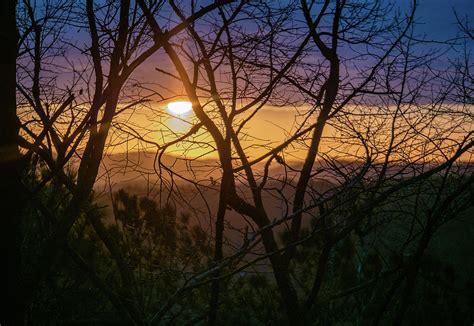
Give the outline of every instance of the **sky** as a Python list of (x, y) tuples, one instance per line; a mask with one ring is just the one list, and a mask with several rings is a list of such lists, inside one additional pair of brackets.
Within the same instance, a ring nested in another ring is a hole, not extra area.
[[(460, 18), (470, 22), (474, 22), (474, 0), (418, 0), (418, 10), (416, 16), (418, 34), (424, 34), (428, 40), (442, 41), (453, 39), (458, 33), (454, 11), (458, 13)], [(280, 110), (273, 108), (264, 108), (264, 110), (256, 116), (249, 125), (249, 129), (254, 137), (264, 143), (273, 141), (277, 143), (285, 138), (285, 129), (290, 130), (295, 118), (294, 110)], [(163, 83), (174, 92), (182, 93), (184, 90), (178, 82), (167, 79), (155, 71), (155, 67), (171, 67), (169, 60), (161, 53), (153, 56), (133, 73), (132, 77), (140, 81)], [(154, 118), (146, 115), (135, 115), (134, 120), (136, 125), (146, 126), (156, 140), (159, 140), (160, 124), (152, 119)], [(168, 127), (183, 132), (189, 125), (177, 119), (172, 119), (168, 122)], [(408, 10), (412, 2), (408, 0), (395, 0), (396, 6), (400, 6), (401, 10)], [(80, 40), (85, 34), (70, 34), (71, 38), (88, 43), (88, 39)], [(166, 110), (166, 103), (155, 104), (155, 110)], [(474, 50), (474, 42), (468, 43), (468, 49)], [(458, 55), (452, 49), (448, 54), (454, 56)], [(426, 48), (438, 45), (427, 43)], [(180, 118), (192, 120), (192, 116)], [(125, 115), (124, 120), (129, 119)], [(185, 4), (187, 0), (181, 1)]]
[[(454, 0), (450, 1), (434, 0), (420, 0), (418, 3), (418, 8), (416, 16), (418, 35), (424, 35), (427, 40), (440, 41), (440, 42), (453, 39), (459, 33), (454, 12), (455, 10), (461, 19), (465, 18), (469, 21), (473, 21), (474, 17), (474, 0)], [(266, 109), (257, 115), (249, 126), (249, 129), (254, 137), (264, 142), (273, 141), (277, 143), (285, 138), (285, 133), (284, 128), (288, 129), (293, 124), (294, 118), (294, 111), (290, 110), (276, 110), (273, 108), (264, 108)], [(138, 69), (134, 75), (139, 79), (150, 79), (157, 78), (158, 74), (154, 71), (154, 66), (163, 65), (163, 60), (168, 60), (160, 56), (155, 56), (149, 62)], [(169, 123), (170, 128), (186, 129), (186, 123), (182, 123), (175, 119), (171, 119)], [(400, 6), (401, 10), (409, 10), (412, 2), (407, 0), (398, 0), (395, 5)], [(433, 43), (426, 43), (426, 48), (437, 47), (440, 45)], [(457, 56), (456, 51), (451, 50), (445, 55)], [(177, 83), (174, 87), (182, 92), (182, 87)], [(468, 48), (473, 48), (474, 42), (468, 43)], [(160, 105), (163, 109), (167, 106), (165, 103)], [(332, 131), (329, 127), (326, 133), (330, 133)], [(170, 81), (172, 85), (175, 82)]]
[[(454, 38), (458, 32), (454, 11), (457, 11), (459, 17), (468, 19), (473, 27), (474, 23), (474, 0), (417, 0), (418, 5), (416, 17), (417, 25), (416, 30), (421, 34), (425, 34), (427, 39), (435, 41), (445, 41)], [(139, 67), (135, 75), (144, 77), (154, 73), (154, 70), (149, 67), (161, 62), (164, 58), (155, 56), (146, 65)], [(395, 5), (404, 11), (408, 11), (412, 4), (412, 0), (395, 0)], [(472, 50), (474, 47), (474, 42), (470, 42), (468, 45)], [(427, 43), (427, 47), (432, 46)]]
[(420, 30), (436, 40), (444, 40), (450, 38), (457, 33), (456, 19), (453, 12), (456, 11), (459, 17), (467, 17), (471, 24), (474, 20), (474, 0), (420, 0), (417, 17), (420, 23), (418, 27)]

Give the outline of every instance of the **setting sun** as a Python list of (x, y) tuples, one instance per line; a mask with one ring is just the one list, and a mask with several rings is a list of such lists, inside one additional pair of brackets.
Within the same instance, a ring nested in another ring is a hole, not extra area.
[(188, 113), (192, 110), (192, 103), (187, 101), (180, 101), (178, 102), (172, 102), (167, 105), (167, 110), (171, 113), (176, 115), (180, 115)]

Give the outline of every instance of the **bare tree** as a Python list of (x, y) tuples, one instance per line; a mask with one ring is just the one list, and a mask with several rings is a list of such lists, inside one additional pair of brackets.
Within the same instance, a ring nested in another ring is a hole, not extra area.
[[(411, 10), (406, 14), (397, 14), (393, 3), (336, 1), (310, 2), (302, 1), (283, 8), (267, 4), (247, 7), (237, 3), (230, 12), (222, 9), (207, 29), (191, 24), (187, 26), (188, 40), (180, 43), (164, 42), (163, 47), (176, 70), (164, 72), (180, 80), (199, 122), (183, 138), (192, 136), (203, 126), (211, 138), (220, 164), (219, 200), (215, 217), (215, 264), (222, 262), (225, 224), (229, 208), (249, 218), (264, 246), (290, 322), (296, 324), (314, 311), (333, 249), (365, 223), (372, 227), (374, 210), (393, 199), (393, 195), (450, 168), (463, 155), (472, 149), (472, 133), (468, 132), (470, 109), (458, 110), (455, 104), (446, 102), (452, 86), (443, 84), (443, 72), (432, 71), (432, 64), (439, 57), (438, 53), (418, 53), (413, 24), (417, 3), (413, 2)], [(303, 122), (290, 132), (284, 142), (264, 149), (262, 153), (251, 158), (251, 147), (246, 147), (244, 140), (252, 137), (244, 132), (245, 126), (266, 104), (281, 103), (283, 99), (294, 105), (306, 104), (309, 108), (303, 114)], [(304, 294), (297, 288), (291, 275), (293, 261), (299, 245), (315, 237), (321, 238), (322, 244), (316, 262), (312, 286)], [(277, 186), (268, 186), (270, 166), (275, 163), (287, 171), (284, 181), (295, 190), (288, 198), (279, 193), (274, 194), (290, 207), (283, 216), (271, 216), (265, 205), (264, 194), (272, 193)], [(215, 271), (210, 304), (209, 323), (216, 324), (221, 289), (219, 271)], [(145, 2), (138, 1), (157, 40), (165, 32)], [(339, 185), (326, 192), (316, 189), (313, 181), (323, 171), (323, 178), (337, 181)], [(284, 157), (292, 154), (287, 149), (298, 144), (304, 153), (302, 166), (287, 162)], [(289, 231), (289, 241), (284, 247), (278, 244), (275, 225), (285, 224)], [(320, 222), (309, 236), (301, 237), (302, 224), (312, 215)], [(238, 19), (254, 18), (255, 29), (248, 35)], [(411, 288), (416, 267), (407, 267), (407, 289)], [(345, 212), (335, 205), (339, 202), (354, 202)], [(408, 301), (403, 299), (397, 319), (401, 320)], [(420, 243), (420, 256), (431, 236), (427, 235)], [(175, 4), (173, 9), (177, 16), (183, 18), (183, 9)], [(330, 126), (336, 130), (330, 137), (324, 137), (324, 131)], [(469, 181), (458, 189), (463, 195), (471, 185)], [(303, 18), (303, 22), (292, 23), (290, 18)], [(429, 216), (427, 234), (431, 234)], [(350, 160), (354, 166), (344, 166)], [(245, 188), (250, 197), (240, 191)], [(456, 133), (456, 141), (449, 138)], [(406, 298), (410, 296), (410, 290), (406, 290)], [(264, 163), (263, 172), (258, 165)]]
[[(450, 49), (431, 49), (416, 32), (416, 0), (405, 13), (395, 2), (381, 1), (217, 1), (202, 7), (196, 2), (128, 0), (101, 2), (46, 1), (39, 3), (23, 0), (18, 7), (17, 83), (18, 113), (21, 122), (20, 141), (25, 160), (35, 162), (33, 187), (27, 187), (32, 205), (46, 221), (46, 237), (37, 243), (21, 289), (21, 304), (27, 306), (61, 254), (65, 252), (129, 324), (182, 321), (189, 316), (194, 323), (207, 318), (209, 325), (226, 321), (225, 308), (233, 286), (249, 279), (246, 273), (269, 275), (279, 295), (274, 300), (286, 315), (275, 314), (271, 319), (292, 324), (323, 322), (334, 300), (351, 301), (360, 292), (365, 301), (347, 306), (357, 311), (361, 323), (401, 323), (409, 310), (431, 241), (440, 227), (472, 207), (472, 109), (470, 63), (468, 56), (454, 63), (443, 61)], [(209, 263), (191, 271), (185, 263), (168, 270), (181, 275), (173, 294), (150, 295), (163, 274), (153, 260), (161, 257), (159, 235), (144, 229), (143, 209), (132, 195), (114, 194), (111, 182), (114, 172), (102, 159), (115, 145), (127, 148), (118, 165), (128, 172), (133, 149), (146, 156), (154, 149), (155, 163), (147, 170), (138, 163), (130, 167), (149, 185), (152, 177), (159, 202), (143, 199), (150, 210), (162, 217), (174, 201), (180, 210), (194, 210), (198, 224), (210, 223), (207, 252), (214, 255)], [(117, 274), (117, 284), (108, 284), (95, 267), (76, 250), (72, 240), (87, 227), (94, 231)], [(290, 113), (292, 120), (278, 126), (282, 134), (277, 140), (270, 135), (259, 137), (251, 125), (270, 108)], [(102, 164), (117, 229), (113, 232), (94, 201)], [(172, 117), (187, 127), (175, 132), (160, 107), (174, 99), (191, 101), (193, 112), (192, 118)], [(206, 302), (180, 318), (194, 291), (206, 291)], [(150, 83), (133, 74), (154, 58), (158, 62)], [(124, 213), (123, 205), (132, 210), (134, 221), (116, 217)], [(386, 244), (384, 238), (396, 233), (403, 240)], [(124, 245), (126, 237), (138, 237), (135, 248)], [(348, 281), (336, 268), (356, 274)], [(12, 120), (7, 120), (11, 137), (17, 136)], [(50, 188), (58, 197), (39, 198)], [(177, 150), (179, 156), (170, 163), (167, 154)], [(410, 226), (399, 232), (398, 224)], [(462, 30), (469, 27), (458, 19)], [(146, 115), (145, 123), (136, 113)]]
[[(147, 99), (136, 99), (125, 94), (124, 89), (132, 72), (161, 47), (161, 42), (153, 42), (143, 27), (143, 16), (135, 5), (125, 0), (120, 2), (99, 4), (89, 1), (82, 4), (66, 1), (35, 3), (24, 1), (20, 4), (18, 20), (21, 34), (18, 47), (18, 67), (19, 115), (22, 121), (22, 131), (21, 146), (26, 150), (25, 157), (30, 158), (36, 154), (45, 163), (48, 172), (43, 174), (43, 179), (30, 195), (34, 197), (39, 190), (51, 181), (66, 189), (61, 210), (40, 206), (40, 211), (51, 221), (56, 221), (48, 237), (40, 246), (35, 268), (27, 271), (21, 290), (21, 300), (27, 305), (31, 300), (37, 287), (52, 269), (60, 251), (65, 250), (73, 254), (66, 245), (69, 232), (77, 220), (88, 206), (113, 120), (121, 112), (132, 108)], [(106, 235), (102, 220), (91, 217), (90, 222), (116, 260), (122, 276), (123, 292), (131, 289), (131, 273), (122, 262), (115, 243)], [(188, 23), (198, 19), (227, 1), (213, 3), (195, 12), (182, 23), (172, 26), (162, 38), (167, 40), (182, 31)], [(120, 306), (120, 310), (131, 320), (140, 323), (142, 318), (134, 305), (109, 291), (109, 298)], [(88, 42), (85, 48), (69, 36), (72, 29), (77, 29)], [(66, 170), (76, 162), (78, 166), (77, 178), (71, 180)], [(161, 10), (162, 2), (155, 7), (154, 12)], [(34, 205), (40, 205), (39, 201), (33, 201)], [(76, 255), (76, 260), (81, 267), (80, 260)], [(130, 293), (122, 293), (126, 299)]]

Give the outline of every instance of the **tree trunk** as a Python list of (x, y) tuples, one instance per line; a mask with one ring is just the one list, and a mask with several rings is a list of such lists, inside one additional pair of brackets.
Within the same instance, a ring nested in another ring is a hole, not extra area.
[(5, 0), (0, 2), (0, 38), (2, 46), (0, 65), (0, 73), (2, 77), (2, 83), (0, 89), (1, 102), (0, 107), (0, 173), (1, 227), (2, 270), (3, 274), (2, 282), (2, 294), (5, 299), (0, 316), (0, 324), (5, 325), (22, 325), (24, 321), (24, 309), (17, 295), (20, 282), (21, 258), (20, 260), (21, 228), (20, 220), (21, 209), (24, 205), (24, 199), (21, 180), (23, 165), (18, 145), (19, 123), (16, 113), (16, 58), (18, 34), (16, 26), (16, 0)]

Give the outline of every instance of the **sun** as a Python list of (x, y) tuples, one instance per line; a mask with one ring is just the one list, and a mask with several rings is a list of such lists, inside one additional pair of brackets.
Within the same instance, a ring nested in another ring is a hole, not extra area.
[(175, 102), (172, 102), (167, 104), (167, 110), (171, 113), (175, 115), (183, 115), (188, 113), (191, 112), (192, 108), (192, 103), (187, 101), (179, 101)]

